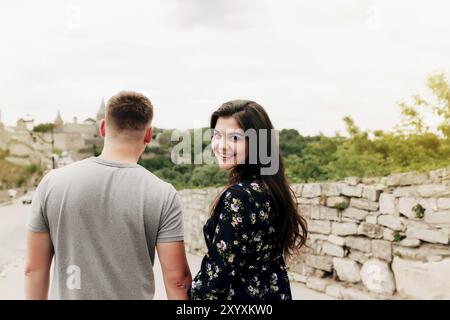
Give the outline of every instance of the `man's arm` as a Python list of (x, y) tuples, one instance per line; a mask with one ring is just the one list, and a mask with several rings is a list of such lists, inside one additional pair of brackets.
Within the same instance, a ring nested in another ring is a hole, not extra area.
[(54, 251), (50, 236), (50, 234), (46, 232), (35, 232), (29, 231), (27, 235), (27, 256), (25, 268), (25, 293), (26, 299), (35, 300), (44, 300), (48, 299), (48, 293), (50, 278), (50, 269)]
[(159, 242), (156, 247), (162, 270), (168, 300), (188, 300), (187, 290), (191, 284), (192, 278), (187, 260), (183, 241), (176, 242)]

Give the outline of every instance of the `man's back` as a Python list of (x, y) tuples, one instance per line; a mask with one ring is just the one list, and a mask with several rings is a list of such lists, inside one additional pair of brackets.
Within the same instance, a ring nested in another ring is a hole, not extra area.
[(54, 274), (51, 293), (51, 298), (62, 299), (151, 299), (154, 294), (153, 266), (156, 242), (171, 242), (183, 240), (182, 216), (181, 209), (176, 191), (170, 184), (164, 182), (137, 164), (122, 164), (97, 158), (89, 158), (64, 168), (52, 171), (42, 181), (34, 197), (32, 213), (28, 225), (31, 231), (40, 232), (50, 232), (55, 254)]

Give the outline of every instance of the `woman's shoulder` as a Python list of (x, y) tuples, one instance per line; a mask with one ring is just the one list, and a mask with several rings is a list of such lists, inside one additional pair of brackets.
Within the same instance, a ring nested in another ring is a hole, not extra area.
[(267, 189), (262, 181), (258, 179), (250, 179), (246, 180), (240, 181), (229, 186), (225, 191), (225, 193), (227, 193), (238, 196), (241, 195), (248, 195), (263, 194), (267, 193)]
[(231, 185), (223, 192), (220, 203), (216, 208), (219, 212), (219, 218), (225, 220), (229, 219), (234, 224), (242, 224), (249, 228), (253, 228), (262, 224), (265, 225), (270, 222), (269, 216), (272, 211), (273, 204), (266, 188), (262, 181), (256, 179), (252, 180), (241, 181)]
[(229, 186), (225, 189), (221, 197), (221, 201), (226, 204), (239, 202), (241, 204), (252, 206), (256, 205), (258, 207), (260, 206), (261, 202), (265, 202), (269, 200), (269, 194), (264, 184), (261, 180), (257, 179), (248, 179), (250, 180), (240, 181)]

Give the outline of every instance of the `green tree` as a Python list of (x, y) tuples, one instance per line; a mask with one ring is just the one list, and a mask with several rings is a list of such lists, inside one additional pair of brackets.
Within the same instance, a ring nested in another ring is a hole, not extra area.
[(54, 124), (52, 123), (43, 123), (45, 124), (40, 124), (34, 127), (33, 130), (35, 132), (40, 132), (42, 133), (49, 132), (54, 129)]

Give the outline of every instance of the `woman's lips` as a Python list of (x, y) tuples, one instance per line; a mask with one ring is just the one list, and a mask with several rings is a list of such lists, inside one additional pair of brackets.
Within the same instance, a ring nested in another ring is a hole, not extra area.
[(234, 158), (234, 155), (223, 155), (219, 154), (219, 158), (223, 161), (225, 162), (226, 161)]

